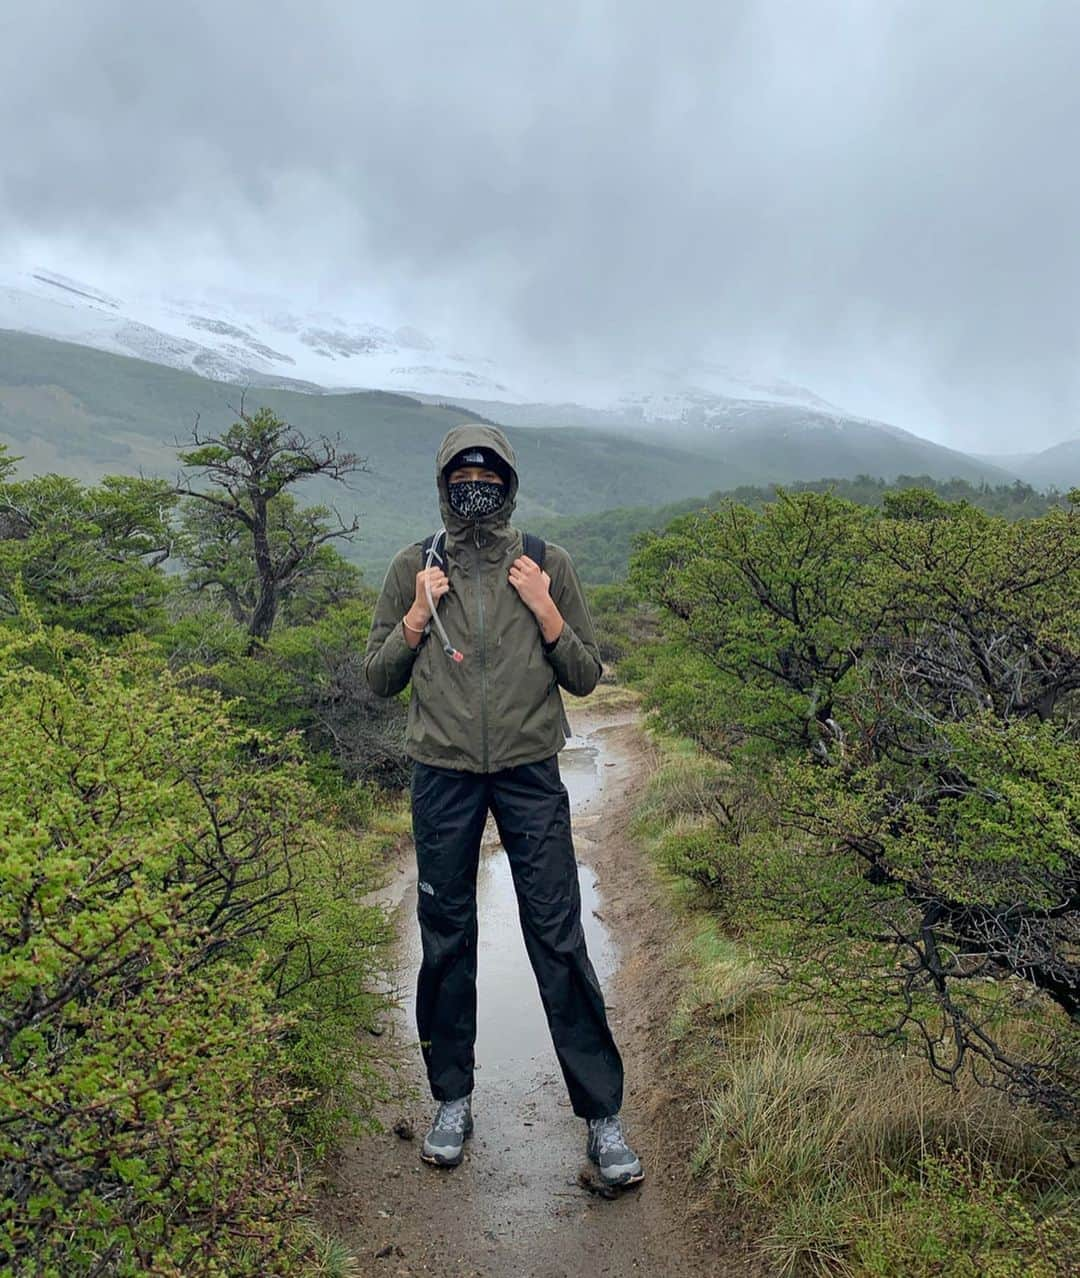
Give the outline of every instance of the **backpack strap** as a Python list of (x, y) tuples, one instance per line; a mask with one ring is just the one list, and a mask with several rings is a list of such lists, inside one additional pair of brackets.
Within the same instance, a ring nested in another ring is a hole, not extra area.
[(543, 570), (546, 551), (546, 544), (543, 539), (526, 531), (523, 535), (523, 553), (536, 563)]

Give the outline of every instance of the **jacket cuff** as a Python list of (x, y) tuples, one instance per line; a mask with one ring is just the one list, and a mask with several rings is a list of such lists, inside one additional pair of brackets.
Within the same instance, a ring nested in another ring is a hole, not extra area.
[(406, 682), (421, 645), (414, 649), (406, 642), (401, 620), (391, 630), (383, 644), (380, 653), (390, 683)]
[(564, 619), (563, 627), (559, 635), (549, 649), (544, 643), (545, 655), (555, 670), (563, 686), (574, 682), (573, 676), (576, 668), (580, 667), (583, 658), (592, 661), (588, 653), (578, 635)]

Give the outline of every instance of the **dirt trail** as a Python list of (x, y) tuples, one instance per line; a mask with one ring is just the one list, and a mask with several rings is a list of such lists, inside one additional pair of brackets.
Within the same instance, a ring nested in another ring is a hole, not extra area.
[[(387, 1131), (344, 1144), (319, 1203), (319, 1217), (361, 1260), (361, 1273), (393, 1276), (439, 1274), (447, 1278), (567, 1278), (578, 1275), (654, 1274), (672, 1278), (748, 1272), (709, 1243), (702, 1218), (692, 1216), (686, 1182), (687, 1135), (694, 1118), (668, 1084), (669, 1064), (663, 1029), (678, 987), (668, 945), (671, 924), (643, 855), (627, 834), (631, 808), (653, 761), (633, 711), (587, 708), (571, 715), (576, 734), (559, 759), (571, 798), (588, 944), (626, 1067), (625, 1126), (646, 1167), (646, 1182), (612, 1200), (583, 1187), (585, 1124), (571, 1112), (520, 935), (508, 866), (490, 822), (478, 886), (480, 909), (478, 1068), (473, 1104), (476, 1128), (461, 1166), (446, 1172), (419, 1163), (418, 1148), (432, 1111), (412, 1023), (412, 991), (418, 959), (414, 867), (404, 863), (387, 892), (397, 904), (401, 932), (399, 985), (403, 1007), (392, 1032), (416, 1095), (381, 1112)], [(416, 1136), (405, 1140), (391, 1129), (404, 1119)]]

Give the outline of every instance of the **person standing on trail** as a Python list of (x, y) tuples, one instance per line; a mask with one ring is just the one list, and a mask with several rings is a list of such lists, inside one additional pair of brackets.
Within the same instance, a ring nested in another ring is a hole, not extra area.
[(502, 431), (468, 422), (449, 430), (437, 453), (436, 479), (444, 529), (433, 539), (402, 548), (391, 561), (378, 599), (363, 661), (367, 683), (378, 696), (393, 697), (412, 680), (405, 748), (413, 763), (410, 791), (418, 874), (417, 912), (422, 940), (422, 961), (417, 981), (416, 1023), (430, 1088), (438, 1106), (420, 1156), (436, 1166), (455, 1166), (462, 1161), (464, 1140), (472, 1133), (478, 920), (476, 886), (481, 839), (488, 812), (492, 812), (511, 867), (524, 938), (574, 1113), (587, 1121), (587, 1154), (606, 1183), (625, 1186), (643, 1179), (642, 1166), (620, 1128), (624, 1068), (607, 1021), (601, 988), (586, 950), (568, 793), (561, 779), (557, 755), (570, 732), (559, 689), (581, 696), (593, 690), (602, 671), (593, 625), (569, 553), (529, 537), (510, 525), (519, 484), (515, 454)]

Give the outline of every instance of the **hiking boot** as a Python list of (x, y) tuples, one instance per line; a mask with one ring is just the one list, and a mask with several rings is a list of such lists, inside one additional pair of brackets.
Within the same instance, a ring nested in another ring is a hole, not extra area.
[(645, 1177), (640, 1161), (628, 1144), (622, 1131), (618, 1114), (603, 1118), (588, 1120), (588, 1134), (587, 1153), (590, 1160), (597, 1165), (602, 1183), (612, 1186), (623, 1186), (638, 1183)]
[(464, 1140), (472, 1133), (471, 1095), (456, 1100), (440, 1102), (430, 1130), (424, 1140), (420, 1157), (430, 1164), (447, 1167), (457, 1166), (462, 1160)]

